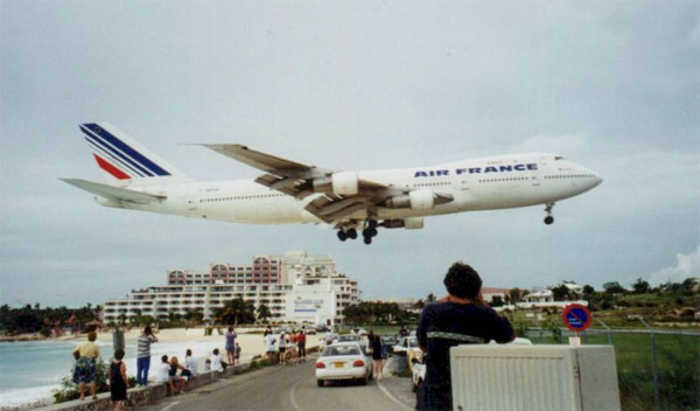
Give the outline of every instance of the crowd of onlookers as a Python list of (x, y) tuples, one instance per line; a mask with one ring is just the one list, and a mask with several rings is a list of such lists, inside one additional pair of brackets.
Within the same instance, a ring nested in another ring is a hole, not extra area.
[(287, 331), (281, 330), (277, 336), (269, 326), (264, 331), (263, 335), (265, 346), (265, 353), (269, 363), (274, 363), (278, 360), (281, 365), (292, 365), (306, 360), (306, 340), (307, 336), (305, 326), (298, 330), (294, 329)]

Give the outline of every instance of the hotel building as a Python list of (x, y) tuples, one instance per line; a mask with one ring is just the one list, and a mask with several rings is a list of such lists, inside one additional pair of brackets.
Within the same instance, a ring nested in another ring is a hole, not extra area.
[(342, 322), (344, 308), (359, 301), (357, 282), (336, 271), (334, 262), (330, 257), (321, 255), (310, 255), (301, 250), (280, 255), (258, 255), (253, 257), (251, 264), (212, 263), (204, 273), (179, 269), (167, 270), (165, 285), (131, 291), (124, 299), (115, 299), (104, 302), (104, 322), (110, 323), (140, 315), (146, 315), (156, 318), (167, 318), (172, 314), (183, 316), (190, 312), (201, 312), (205, 320), (211, 319), (215, 309), (223, 306), (226, 301), (238, 298), (253, 302), (256, 308), (264, 304), (270, 309), (272, 321), (289, 321), (333, 324)]

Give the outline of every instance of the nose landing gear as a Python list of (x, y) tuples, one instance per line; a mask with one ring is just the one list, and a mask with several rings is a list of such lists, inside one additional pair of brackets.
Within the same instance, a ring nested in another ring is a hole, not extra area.
[(547, 225), (551, 225), (554, 221), (554, 217), (552, 215), (552, 209), (555, 203), (547, 203), (545, 209), (545, 213), (546, 211), (547, 215), (544, 219), (544, 223)]

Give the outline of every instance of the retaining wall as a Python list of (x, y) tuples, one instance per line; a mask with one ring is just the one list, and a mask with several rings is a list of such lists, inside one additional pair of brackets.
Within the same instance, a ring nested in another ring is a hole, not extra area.
[[(167, 383), (151, 383), (146, 387), (140, 387), (130, 388), (127, 392), (127, 398), (131, 407), (153, 404), (171, 395), (168, 391)], [(98, 394), (96, 400), (91, 400), (88, 392), (85, 400), (75, 400), (48, 406), (39, 409), (46, 411), (73, 411), (96, 410), (109, 410), (110, 402), (110, 393), (108, 392)], [(189, 391), (216, 382), (222, 378), (227, 378), (248, 371), (252, 363), (248, 362), (229, 367), (223, 372), (208, 371), (200, 373), (190, 379), (183, 391)], [(317, 352), (319, 349), (318, 345), (307, 349), (307, 353)]]

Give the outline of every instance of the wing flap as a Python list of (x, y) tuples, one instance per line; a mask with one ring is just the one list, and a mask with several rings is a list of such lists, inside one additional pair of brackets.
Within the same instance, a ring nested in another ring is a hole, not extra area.
[(60, 180), (79, 188), (109, 200), (130, 202), (140, 204), (145, 204), (165, 200), (168, 196), (142, 192), (89, 181), (81, 179), (62, 179)]
[(308, 165), (250, 149), (246, 146), (238, 144), (202, 144), (206, 147), (221, 154), (266, 172), (287, 177), (310, 177), (316, 175), (316, 167), (312, 165)]

